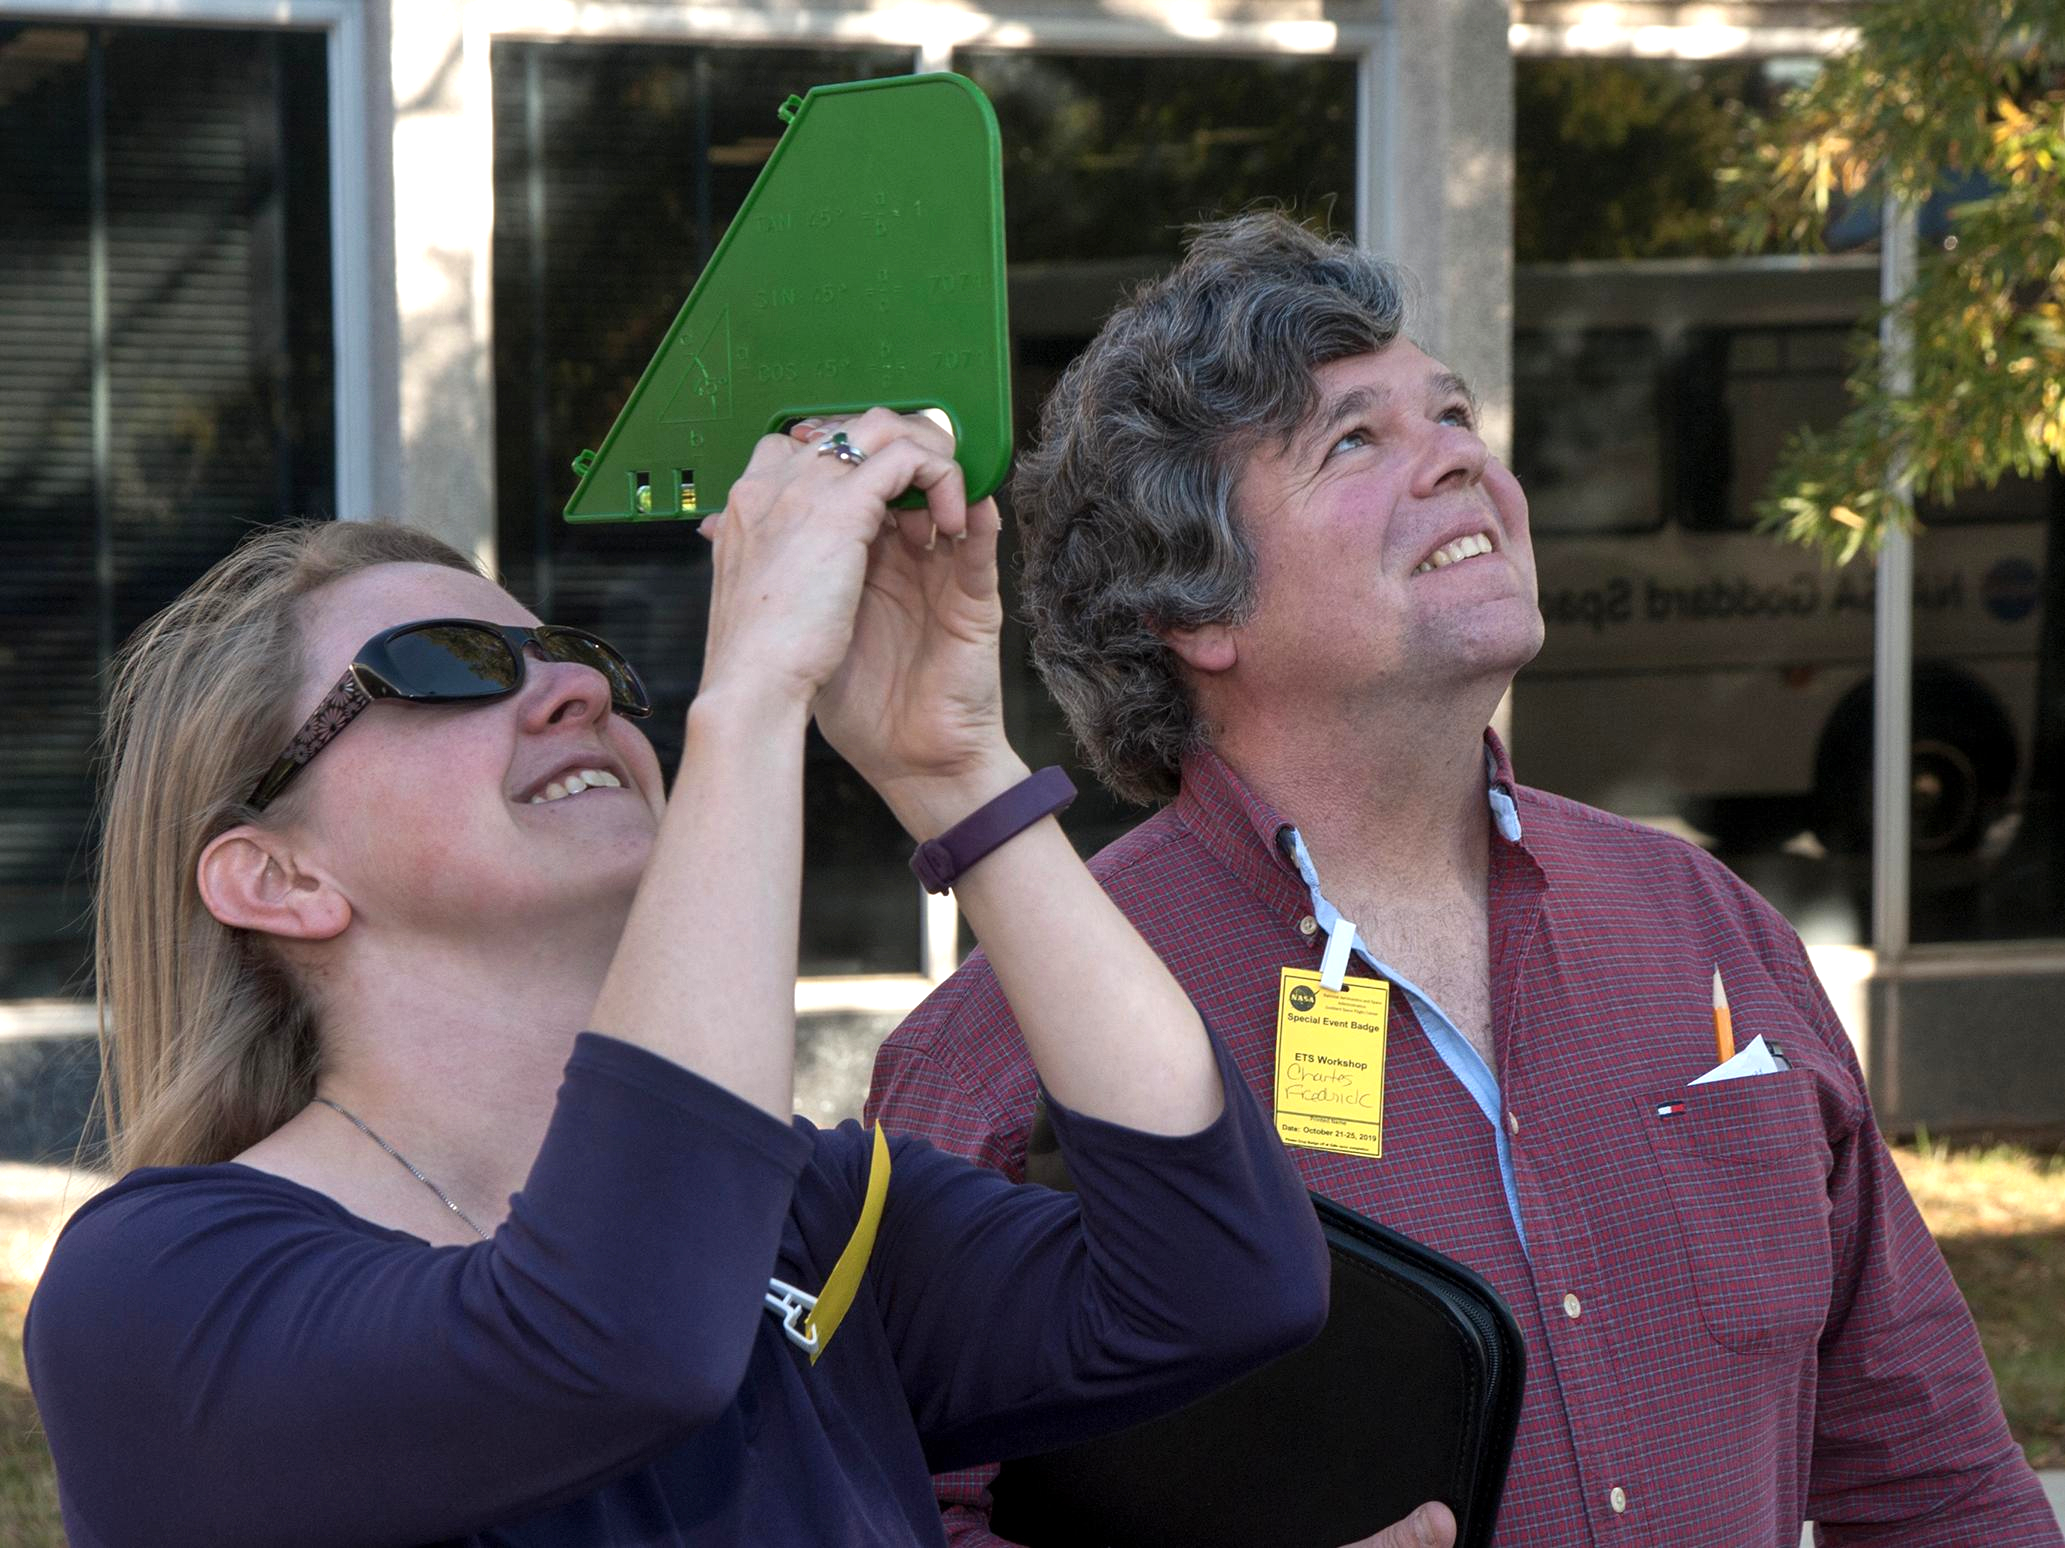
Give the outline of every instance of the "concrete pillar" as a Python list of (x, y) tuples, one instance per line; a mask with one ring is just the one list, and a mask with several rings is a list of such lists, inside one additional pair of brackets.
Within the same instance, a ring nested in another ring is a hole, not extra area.
[(1509, 452), (1511, 432), (1513, 85), (1507, 0), (1394, 0), (1391, 12), (1396, 30), (1392, 65), (1370, 94), (1385, 129), (1377, 138), (1372, 239), (1377, 250), (1405, 265), (1418, 283), (1410, 331), (1423, 347), (1468, 379), (1482, 399), (1486, 440), (1501, 457)]
[(469, 7), (461, 0), (369, 0), (367, 133), (375, 433), (374, 509), (342, 515), (391, 515), (432, 531), (493, 567), (495, 557), (494, 433), (490, 290), (493, 180), (491, 89), (487, 33), (467, 26)]

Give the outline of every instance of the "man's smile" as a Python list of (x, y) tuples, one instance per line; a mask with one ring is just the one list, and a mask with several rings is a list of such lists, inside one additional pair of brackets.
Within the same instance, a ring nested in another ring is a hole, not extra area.
[(1416, 576), (1438, 570), (1470, 558), (1493, 553), (1498, 547), (1488, 531), (1477, 531), (1449, 540), (1438, 547), (1417, 565), (1412, 573)]

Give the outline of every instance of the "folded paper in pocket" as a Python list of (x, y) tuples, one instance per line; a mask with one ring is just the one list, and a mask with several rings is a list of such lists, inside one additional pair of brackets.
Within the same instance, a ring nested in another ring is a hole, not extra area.
[(1755, 1076), (1778, 1073), (1782, 1068), (1763, 1036), (1759, 1035), (1732, 1057), (1694, 1080), (1691, 1085), (1715, 1083)]

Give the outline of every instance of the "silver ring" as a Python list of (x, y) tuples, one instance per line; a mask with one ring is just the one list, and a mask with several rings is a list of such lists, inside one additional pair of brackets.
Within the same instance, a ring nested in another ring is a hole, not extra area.
[(868, 454), (852, 442), (844, 431), (834, 433), (815, 448), (818, 455), (829, 455), (850, 466), (857, 466), (866, 460)]

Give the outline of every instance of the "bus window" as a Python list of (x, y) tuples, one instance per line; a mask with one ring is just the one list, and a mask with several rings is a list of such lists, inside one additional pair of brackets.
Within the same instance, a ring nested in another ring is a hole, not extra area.
[(1849, 327), (1800, 326), (1699, 330), (1681, 358), (1679, 412), (1674, 418), (1679, 520), (1694, 529), (1746, 531), (1757, 526), (1756, 504), (1765, 494), (1787, 439), (1800, 428), (1831, 429), (1846, 411)]
[(1661, 523), (1662, 432), (1657, 392), (1660, 343), (1649, 329), (1519, 330), (1514, 337), (1515, 437), (1513, 463), (1527, 490), (1532, 528), (1539, 537), (1651, 531)]
[(2055, 472), (2032, 478), (2011, 474), (2004, 476), (1993, 487), (1977, 486), (1959, 491), (1954, 501), (1946, 504), (1923, 497), (1916, 499), (1916, 516), (1924, 528), (1943, 525), (2000, 522), (2047, 522), (2060, 507), (2061, 484), (2065, 484)]

